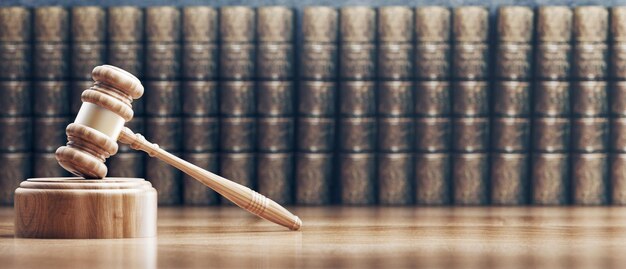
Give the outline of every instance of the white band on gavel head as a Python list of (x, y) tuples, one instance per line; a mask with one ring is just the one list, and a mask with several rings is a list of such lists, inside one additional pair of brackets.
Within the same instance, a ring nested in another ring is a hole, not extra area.
[(108, 136), (115, 141), (117, 141), (119, 135), (125, 123), (125, 120), (117, 114), (111, 111), (89, 102), (83, 102), (74, 123), (85, 125), (99, 131)]

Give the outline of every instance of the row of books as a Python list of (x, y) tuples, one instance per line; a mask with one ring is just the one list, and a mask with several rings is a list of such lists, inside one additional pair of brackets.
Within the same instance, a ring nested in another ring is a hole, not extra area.
[[(338, 8), (316, 6), (303, 8), (300, 29), (296, 29), (296, 14), (290, 7), (206, 6), (111, 7), (81, 6), (72, 8), (54, 6), (33, 8), (0, 7), (0, 100), (0, 204), (11, 204), (13, 191), (24, 178), (68, 176), (53, 157), (57, 147), (66, 143), (64, 129), (81, 107), (80, 93), (91, 85), (90, 69), (103, 63), (118, 66), (140, 77), (147, 91), (133, 106), (136, 118), (126, 124), (159, 146), (203, 168), (250, 187), (279, 202), (289, 204), (483, 205), (490, 204), (585, 205), (626, 204), (626, 135), (626, 7), (581, 6), (499, 7), (496, 25), (490, 25), (488, 8), (476, 6), (375, 7), (353, 6)], [(209, 205), (221, 202), (214, 192), (162, 162), (120, 144), (119, 153), (107, 160), (109, 176), (144, 177), (156, 187), (161, 205)]]

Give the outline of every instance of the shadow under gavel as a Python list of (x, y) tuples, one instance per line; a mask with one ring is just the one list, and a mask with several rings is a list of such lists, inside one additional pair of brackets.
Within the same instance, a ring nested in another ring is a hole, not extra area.
[(66, 130), (68, 141), (67, 145), (58, 148), (55, 156), (62, 167), (76, 175), (86, 178), (105, 178), (108, 169), (104, 163), (107, 158), (117, 153), (118, 147), (116, 141), (129, 145), (134, 149), (143, 151), (175, 167), (214, 190), (240, 207), (258, 216), (293, 230), (298, 230), (302, 224), (301, 220), (279, 204), (248, 188), (196, 166), (162, 149), (157, 145), (149, 142), (140, 134), (136, 134), (123, 125), (133, 118), (132, 100), (139, 98), (143, 95), (144, 89), (140, 81), (133, 75), (119, 68), (108, 65), (96, 66), (91, 73), (95, 82), (93, 86), (82, 93), (81, 98), (83, 103), (74, 122), (69, 125)]

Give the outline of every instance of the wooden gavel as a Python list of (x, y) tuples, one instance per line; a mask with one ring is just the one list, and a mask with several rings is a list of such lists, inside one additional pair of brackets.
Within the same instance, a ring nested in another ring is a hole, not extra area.
[(292, 230), (298, 230), (302, 224), (301, 220), (279, 204), (244, 186), (200, 168), (162, 149), (157, 145), (149, 142), (140, 134), (136, 134), (123, 125), (133, 118), (132, 100), (139, 98), (143, 95), (144, 89), (140, 81), (133, 75), (119, 68), (108, 65), (94, 67), (92, 75), (95, 82), (93, 86), (82, 93), (81, 98), (83, 103), (74, 122), (67, 126), (66, 132), (68, 137), (68, 142), (66, 146), (59, 147), (56, 152), (56, 158), (62, 167), (74, 174), (86, 178), (100, 179), (105, 177), (108, 169), (104, 163), (107, 158), (117, 153), (118, 147), (116, 141), (129, 145), (134, 149), (143, 151), (175, 167), (214, 190), (240, 207), (258, 216), (286, 227)]

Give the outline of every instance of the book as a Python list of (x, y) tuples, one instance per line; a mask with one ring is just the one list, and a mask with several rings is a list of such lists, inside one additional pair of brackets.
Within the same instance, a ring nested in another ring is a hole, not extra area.
[(529, 118), (531, 111), (531, 97), (532, 89), (530, 80), (505, 80), (501, 79), (495, 83), (493, 95), (493, 104), (492, 113), (497, 117), (520, 117)]
[(42, 133), (34, 136), (33, 145), (33, 165), (32, 177), (56, 177), (70, 175), (57, 163), (54, 153), (57, 147), (66, 143), (65, 129), (69, 121), (71, 100), (71, 91), (69, 82), (71, 66), (70, 49), (70, 14), (67, 8), (57, 6), (42, 6), (34, 9), (34, 18), (33, 28), (34, 34), (33, 69), (34, 89), (38, 89), (32, 97), (33, 131)]
[(451, 147), (452, 151), (460, 153), (465, 153), (488, 152), (490, 147), (490, 123), (489, 118), (479, 117), (465, 117), (461, 118), (452, 118), (452, 145)]
[(611, 132), (610, 159), (610, 188), (611, 186), (610, 198), (611, 204), (620, 205), (626, 204), (626, 175), (623, 171), (624, 159), (624, 154), (626, 151), (626, 116), (626, 104), (623, 100), (626, 87), (624, 87), (626, 78), (625, 60), (626, 58), (626, 29), (623, 25), (626, 20), (626, 8), (619, 6), (611, 8), (611, 21), (610, 25), (611, 41), (610, 75), (611, 81), (611, 87), (609, 97), (611, 101), (610, 108), (610, 116), (612, 117), (610, 127)]
[(415, 76), (418, 80), (427, 82), (432, 81), (437, 81), (444, 82), (450, 77), (451, 71), (451, 48), (450, 44), (451, 38), (452, 19), (450, 9), (442, 6), (424, 6), (415, 8), (415, 24), (414, 28), (415, 32)]
[(294, 179), (294, 158), (292, 152), (281, 152), (275, 153), (257, 153), (257, 168), (256, 166), (258, 191), (267, 197), (281, 204), (291, 204), (293, 200), (292, 194)]
[(218, 13), (214, 8), (203, 6), (187, 6), (182, 9), (182, 36), (183, 42), (182, 55), (182, 78), (189, 81), (212, 81), (216, 79), (218, 75), (218, 43)]
[(291, 117), (258, 117), (256, 123), (257, 132), (256, 133), (256, 146), (259, 153), (280, 153), (292, 152), (294, 147), (294, 140), (295, 128), (294, 119)]
[(454, 204), (461, 205), (486, 205), (489, 201), (489, 195), (488, 191), (489, 181), (489, 153), (456, 153), (452, 155), (452, 199)]
[(180, 152), (182, 149), (182, 121), (180, 117), (170, 116), (172, 117), (162, 116), (157, 117), (146, 117), (144, 120), (144, 126), (145, 136), (147, 140), (158, 145), (165, 150), (176, 152)]
[(491, 190), (490, 202), (494, 205), (522, 205), (526, 204), (528, 200), (529, 182), (528, 178), (529, 156), (527, 152), (521, 153), (492, 153), (490, 159), (490, 174), (489, 176), (491, 180), (490, 184)]
[[(31, 120), (29, 118), (19, 127), (23, 130), (18, 139), (25, 137), (32, 137), (32, 151), (40, 153), (54, 153), (59, 146), (67, 143), (67, 138), (65, 128), (71, 123), (73, 119), (69, 117), (35, 117), (32, 121), (32, 131), (34, 135), (31, 136), (30, 131)], [(28, 146), (31, 143), (25, 142)]]
[(340, 194), (340, 200), (342, 204), (349, 205), (371, 205), (377, 202), (376, 184), (377, 182), (376, 178), (377, 174), (376, 155), (375, 153), (339, 153), (339, 168)]
[(70, 115), (77, 115), (79, 111), (82, 104), (81, 96), (84, 90), (91, 88), (93, 85), (93, 80), (74, 80), (70, 82), (70, 90), (69, 97), (71, 100), (69, 101), (70, 105)]
[(573, 11), (567, 6), (541, 6), (537, 12), (537, 37), (535, 65), (535, 76), (536, 80), (533, 101), (533, 123), (531, 169), (531, 193), (530, 200), (532, 204), (547, 205), (560, 205), (570, 203), (570, 183), (569, 158), (571, 125), (570, 120), (571, 109), (570, 102), (571, 97), (569, 80), (572, 63), (572, 49), (570, 44), (572, 35), (573, 19)]
[[(256, 189), (257, 186), (255, 178), (256, 172), (256, 165), (255, 154), (254, 152), (234, 153), (220, 152), (220, 175), (232, 181), (252, 189)], [(232, 205), (232, 202), (225, 199), (221, 199), (221, 204)]]
[(232, 117), (222, 116), (220, 119), (220, 139), (219, 137), (220, 145), (220, 152), (227, 152), (242, 153), (246, 152), (251, 153), (256, 150), (256, 117)]
[[(184, 79), (182, 91), (183, 133), (184, 138), (183, 144), (184, 158), (188, 161), (216, 174), (219, 166), (219, 158), (220, 128), (218, 90), (218, 31), (218, 13), (214, 8), (202, 6), (186, 6), (182, 11), (183, 50), (182, 65), (182, 78)], [(182, 181), (182, 200), (185, 205), (211, 205), (219, 202), (217, 193), (191, 177), (184, 175)]]
[(376, 12), (374, 8), (363, 6), (348, 6), (340, 8), (340, 20), (339, 29), (340, 33), (339, 74), (340, 78), (346, 80), (373, 80), (376, 76), (376, 30)]
[[(109, 64), (119, 67), (140, 78), (144, 78), (144, 48), (143, 44), (144, 30), (144, 12), (142, 8), (131, 6), (114, 6), (108, 8), (108, 19), (107, 23), (108, 43), (108, 48), (107, 55)], [(142, 111), (133, 103), (133, 108), (136, 114)]]
[[(4, 149), (9, 147), (14, 148), (24, 148), (20, 151), (26, 152), (30, 151), (31, 140), (30, 139), (31, 121), (31, 113), (32, 109), (31, 102), (30, 83), (26, 81), (2, 81), (0, 84), (0, 93), (4, 97), (0, 102), (0, 106), (4, 109), (0, 114), (0, 119), (2, 122), (3, 135), (2, 144), (6, 145), (1, 147)], [(19, 128), (25, 128), (26, 132), (20, 134)], [(17, 146), (18, 143), (22, 146)]]
[(339, 137), (338, 144), (340, 152), (353, 153), (368, 153), (366, 152), (374, 153), (377, 145), (377, 119), (374, 117), (343, 117), (339, 119)]
[(452, 20), (450, 8), (440, 6), (423, 6), (415, 8), (414, 30), (415, 34), (415, 55), (414, 59), (415, 93), (411, 100), (414, 104), (414, 112), (415, 138), (413, 142), (415, 151), (414, 166), (414, 177), (412, 181), (415, 187), (414, 194), (416, 205), (442, 205), (449, 204), (451, 200), (451, 160), (450, 156), (452, 133), (451, 115), (452, 111), (452, 89), (450, 79), (452, 69), (451, 38)]
[(182, 117), (182, 133), (184, 137), (182, 144), (182, 150), (186, 153), (200, 153), (217, 152), (219, 145), (219, 117)]
[[(182, 201), (182, 172), (176, 168), (156, 158), (147, 157), (144, 162), (145, 162), (144, 174), (146, 179), (150, 181), (150, 182), (157, 191), (157, 201), (159, 205), (179, 205)], [(178, 156), (182, 156), (181, 154), (172, 150), (168, 150), (171, 154)]]
[(572, 173), (571, 171), (572, 185), (572, 203), (580, 205), (604, 205), (608, 203), (609, 199), (609, 158), (607, 153), (573, 153), (571, 157)]
[(486, 8), (478, 6), (461, 6), (454, 9), (453, 14), (453, 47), (452, 74), (453, 78), (460, 80), (481, 80), (489, 77), (489, 46), (487, 42), (489, 32), (488, 11)]
[(0, 176), (3, 180), (0, 180), (0, 205), (5, 206), (13, 205), (14, 192), (21, 182), (31, 177), (31, 152), (21, 152), (19, 153), (0, 153)]
[(68, 177), (72, 175), (67, 171), (59, 165), (54, 153), (33, 153), (32, 155), (31, 176), (36, 178), (43, 177)]
[(144, 167), (144, 160), (148, 158), (144, 152), (134, 152), (119, 152), (107, 159), (106, 163), (108, 170), (107, 176), (112, 177), (145, 178)]
[(13, 204), (14, 191), (20, 183), (31, 176), (32, 121), (31, 115), (32, 111), (32, 100), (30, 79), (32, 68), (32, 54), (31, 50), (32, 32), (32, 17), (30, 9), (23, 7), (1, 7), (0, 12), (0, 57), (3, 63), (0, 67), (0, 105), (2, 109), (0, 116), (0, 205), (6, 206)]
[(414, 72), (414, 60), (412, 56), (414, 55), (414, 46), (413, 42), (414, 38), (414, 21), (413, 10), (407, 6), (389, 6), (378, 8), (378, 18), (377, 31), (379, 42), (378, 47), (377, 78), (381, 80), (409, 80), (413, 78)]
[(608, 167), (609, 162), (608, 149), (609, 122), (608, 113), (608, 89), (606, 81), (608, 74), (608, 50), (609, 16), (608, 9), (602, 6), (575, 7), (574, 12), (573, 27), (574, 49), (572, 69), (572, 77), (577, 80), (573, 85), (571, 99), (572, 107), (571, 156), (572, 203), (580, 205), (599, 205), (608, 203)]
[(79, 6), (71, 8), (71, 32), (70, 36), (71, 44), (71, 62), (70, 66), (71, 72), (70, 76), (75, 81), (91, 81), (91, 72), (93, 67), (101, 65), (105, 63), (106, 57), (106, 13), (104, 8), (95, 6)]
[(181, 64), (181, 47), (180, 43), (181, 35), (181, 14), (178, 8), (171, 6), (155, 6), (146, 8), (146, 14), (145, 18), (146, 22), (145, 29), (146, 35), (145, 78), (152, 80), (175, 80), (180, 78)]
[(33, 78), (40, 81), (52, 81), (56, 80), (59, 81), (67, 79), (70, 73), (69, 40), (69, 23), (70, 17), (67, 9), (59, 6), (43, 6), (35, 8), (34, 13), (34, 29)]
[(22, 81), (28, 80), (31, 76), (32, 64), (32, 48), (31, 44), (32, 38), (32, 14), (31, 10), (25, 7), (15, 6), (0, 7), (0, 56), (3, 60), (3, 64), (0, 67), (0, 77), (3, 80)]
[(382, 117), (400, 117), (413, 115), (415, 103), (415, 89), (412, 81), (379, 81), (378, 86), (378, 91), (377, 114)]
[[(37, 145), (36, 140), (33, 144), (33, 137), (32, 121), (31, 117), (0, 117), (0, 152), (5, 153), (29, 152), (31, 149), (31, 145)], [(49, 133), (44, 133), (40, 135), (52, 135)], [(40, 140), (49, 139), (51, 137), (45, 137)], [(36, 139), (39, 135), (35, 137)]]
[[(183, 184), (182, 191), (183, 203), (186, 205), (194, 205), (198, 206), (215, 205), (218, 201), (218, 194), (197, 180), (185, 174), (183, 177)], [(210, 153), (186, 153), (183, 155), (183, 159), (203, 169), (216, 173), (218, 172), (219, 156), (217, 153), (212, 152)]]
[(339, 71), (338, 44), (339, 14), (335, 8), (324, 6), (310, 6), (303, 9), (301, 23), (301, 45), (299, 49), (299, 79), (296, 128), (295, 181), (295, 200), (296, 204), (313, 205), (325, 205), (334, 201), (334, 190), (338, 184), (333, 184), (335, 170), (334, 159), (336, 132), (336, 116), (339, 97), (336, 80)]
[(445, 205), (450, 203), (452, 198), (451, 189), (452, 182), (451, 175), (451, 158), (449, 153), (416, 153), (414, 166), (415, 170), (415, 202), (419, 205)]
[(377, 171), (378, 185), (378, 203), (385, 205), (408, 205), (413, 204), (415, 191), (413, 186), (415, 169), (414, 168), (414, 164), (413, 155), (410, 151), (409, 153), (378, 153), (377, 159), (378, 165)]
[(452, 22), (453, 40), (452, 78), (456, 80), (452, 89), (452, 153), (452, 183), (453, 189), (452, 193), (453, 203), (460, 205), (485, 205), (489, 200), (488, 186), (489, 180), (489, 147), (490, 135), (489, 102), (490, 98), (489, 84), (486, 80), (490, 79), (489, 68), (489, 48), (488, 39), (489, 33), (488, 12), (486, 8), (478, 6), (462, 6), (454, 9)]
[(609, 173), (610, 183), (609, 181), (610, 191), (610, 200), (611, 204), (618, 205), (622, 205), (626, 203), (626, 192), (624, 191), (626, 188), (626, 174), (624, 173), (625, 169), (624, 169), (626, 154), (618, 153), (612, 153), (610, 156)]
[(532, 47), (534, 28), (534, 12), (530, 7), (522, 6), (503, 6), (498, 8), (497, 29), (498, 42), (496, 53), (495, 77), (504, 81), (525, 81), (530, 79), (533, 73), (531, 68), (533, 52)]
[(219, 36), (221, 40), (220, 48), (219, 77), (223, 80), (249, 80), (254, 78), (256, 72), (255, 67), (255, 55), (256, 49), (254, 44), (256, 32), (256, 14), (254, 9), (244, 6), (225, 6), (220, 8)]
[[(255, 75), (255, 59), (256, 13), (253, 8), (242, 6), (226, 6), (220, 8), (219, 26), (220, 50), (219, 68), (220, 88), (219, 96), (220, 104), (220, 172), (224, 177), (251, 188), (255, 188), (255, 162), (254, 153), (256, 149), (256, 120), (255, 83), (253, 79)], [(223, 200), (223, 204), (230, 204)]]
[(283, 203), (291, 203), (294, 178), (294, 159), (293, 155), (295, 143), (294, 96), (294, 89), (292, 81), (294, 77), (294, 12), (291, 8), (284, 6), (266, 6), (257, 8), (256, 26), (257, 46), (256, 55), (257, 101), (256, 110), (257, 116), (257, 165), (256, 170), (258, 190), (271, 199)]
[(378, 125), (377, 150), (381, 153), (412, 153), (414, 148), (415, 132), (416, 129), (414, 125), (415, 121), (412, 117), (378, 117)]
[(359, 80), (355, 81), (344, 81), (340, 82), (339, 95), (339, 112), (342, 117), (362, 117), (375, 116), (377, 104), (376, 95), (376, 83), (373, 81), (368, 81)]
[(570, 179), (570, 157), (568, 153), (550, 153), (534, 152), (532, 156), (531, 183), (532, 187), (531, 194), (531, 199), (532, 203), (540, 205), (564, 205), (570, 203), (570, 192), (571, 188)]
[(256, 107), (256, 114), (261, 117), (290, 116), (294, 115), (295, 99), (294, 84), (292, 81), (272, 80), (257, 80)]
[(491, 151), (495, 153), (527, 153), (530, 148), (530, 119), (525, 117), (493, 117), (491, 125)]
[(448, 117), (417, 117), (415, 120), (415, 135), (414, 148), (417, 153), (443, 153), (451, 151), (452, 128), (451, 119)]
[(332, 200), (331, 189), (337, 186), (332, 181), (335, 164), (334, 153), (296, 153), (296, 159), (295, 182), (295, 201), (297, 204), (310, 205), (328, 205)]

